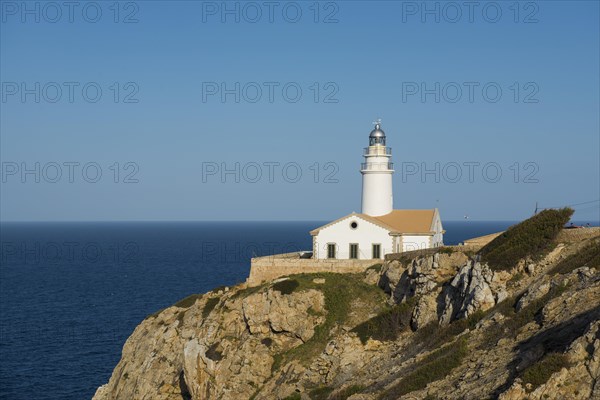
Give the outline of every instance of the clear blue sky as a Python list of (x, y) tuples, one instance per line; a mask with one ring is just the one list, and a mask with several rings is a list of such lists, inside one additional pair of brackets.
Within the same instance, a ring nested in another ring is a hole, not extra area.
[[(21, 2), (2, 2), (1, 47), (2, 97), (0, 154), (4, 173), (0, 196), (1, 220), (329, 220), (360, 209), (362, 151), (375, 118), (382, 118), (395, 165), (394, 188), (395, 208), (439, 208), (444, 219), (514, 220), (530, 216), (537, 200), (541, 207), (587, 202), (600, 199), (599, 6), (598, 1), (544, 1), (519, 4), (518, 16), (513, 2), (479, 2), (472, 15), (463, 7), (460, 18), (447, 3), (428, 2), (430, 8), (440, 7), (439, 22), (434, 14), (421, 14), (422, 2), (362, 1), (321, 2), (316, 24), (314, 2), (276, 2), (271, 23), (267, 7), (255, 24), (256, 10), (231, 1), (227, 7), (240, 7), (238, 24), (235, 14), (222, 14), (221, 2), (151, 1), (120, 3), (117, 16), (113, 2), (79, 3), (70, 19), (67, 7), (58, 13), (38, 2), (40, 23), (34, 14), (23, 14)], [(599, 220), (598, 202), (577, 206), (576, 220)], [(207, 92), (223, 83), (230, 89), (240, 82), (240, 101)], [(240, 183), (234, 175), (203, 175), (203, 168), (233, 168), (240, 163)], [(439, 162), (440, 177), (408, 173), (416, 167), (434, 169)], [(433, 95), (411, 94), (410, 90), (433, 89), (439, 81), (440, 102)], [(95, 184), (82, 178), (82, 166), (89, 163), (86, 178), (93, 181), (97, 166), (103, 173)], [(40, 163), (39, 184), (34, 173), (21, 176), (22, 167), (33, 169)], [(470, 183), (468, 162), (480, 162)], [(273, 182), (268, 181), (268, 162), (275, 162)], [(255, 182), (255, 162), (261, 166), (263, 176)], [(271, 103), (266, 82), (276, 82)], [(292, 102), (296, 87), (303, 89), (300, 101)], [(472, 102), (465, 82), (475, 82)], [(497, 86), (503, 91), (498, 101), (492, 102)], [(255, 102), (256, 84), (262, 88), (262, 97)], [(296, 166), (302, 170), (302, 177), (294, 184)], [(69, 98), (68, 82), (74, 82), (72, 103)], [(303, 12), (298, 22), (292, 24), (298, 8)], [(96, 86), (103, 95), (93, 104)], [(281, 166), (292, 163), (284, 179)], [(96, 18), (97, 7), (103, 12), (96, 23), (87, 22)], [(61, 96), (55, 103), (57, 85), (63, 88)], [(455, 182), (457, 164), (464, 175)], [(486, 176), (482, 176), (482, 166), (491, 163)], [(71, 183), (68, 176), (70, 161), (74, 172)], [(56, 165), (61, 166), (62, 176), (56, 179)], [(503, 175), (493, 182), (497, 166)], [(81, 88), (88, 83), (87, 101)], [(464, 89), (456, 101), (456, 86)], [(281, 90), (288, 83), (287, 101)], [(315, 184), (315, 162), (320, 173)], [(33, 91), (22, 98), (22, 89)], [(26, 4), (35, 11), (36, 1)]]

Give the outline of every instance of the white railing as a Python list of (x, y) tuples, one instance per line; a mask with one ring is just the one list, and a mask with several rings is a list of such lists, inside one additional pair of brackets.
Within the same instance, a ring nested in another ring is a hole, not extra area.
[(380, 171), (384, 171), (393, 170), (393, 163), (380, 162), (378, 163), (361, 163), (361, 170)]
[(392, 150), (390, 147), (382, 146), (371, 146), (364, 148), (363, 156), (364, 155), (383, 155), (383, 156), (392, 154)]

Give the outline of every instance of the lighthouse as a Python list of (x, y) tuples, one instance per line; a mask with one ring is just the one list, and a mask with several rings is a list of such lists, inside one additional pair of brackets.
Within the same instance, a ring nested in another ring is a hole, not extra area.
[(365, 148), (363, 155), (365, 159), (361, 165), (362, 183), (362, 213), (374, 217), (385, 215), (393, 212), (393, 198), (392, 183), (393, 165), (391, 162), (391, 148), (386, 146), (386, 137), (384, 132), (381, 127), (381, 120), (377, 120), (374, 127), (369, 136), (369, 146)]
[[(317, 261), (326, 260), (330, 263), (334, 260), (371, 260), (383, 259), (388, 254), (443, 246), (443, 229), (438, 209), (393, 209), (392, 178), (394, 171), (391, 161), (391, 149), (386, 146), (386, 136), (381, 126), (381, 121), (377, 120), (369, 136), (369, 146), (364, 149), (363, 155), (365, 159), (361, 165), (362, 183), (362, 213), (353, 212), (309, 232), (313, 238), (313, 247), (312, 258)], [(326, 264), (328, 268), (335, 268), (336, 264)], [(365, 261), (365, 266), (371, 266), (370, 261)]]

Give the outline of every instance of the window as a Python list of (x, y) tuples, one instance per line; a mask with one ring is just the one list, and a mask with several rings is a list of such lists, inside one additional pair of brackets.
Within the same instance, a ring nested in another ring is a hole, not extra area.
[(379, 244), (373, 244), (372, 247), (372, 258), (375, 259), (380, 259), (381, 257), (381, 245)]
[(385, 138), (381, 137), (382, 138), (375, 137), (371, 137), (369, 141), (370, 146), (376, 145), (378, 144), (385, 145)]
[(332, 243), (327, 245), (327, 257), (331, 259), (335, 259), (336, 257), (336, 244)]
[(358, 259), (358, 244), (353, 243), (348, 246), (350, 246), (349, 257), (351, 259)]
[(350, 225), (350, 226), (352, 229), (356, 229), (358, 226), (357, 222), (356, 221), (352, 221)]

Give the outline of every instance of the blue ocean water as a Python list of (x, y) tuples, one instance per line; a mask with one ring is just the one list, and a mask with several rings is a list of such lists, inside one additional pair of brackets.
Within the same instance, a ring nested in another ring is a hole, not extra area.
[[(194, 293), (203, 293), (217, 286), (230, 285), (244, 281), (249, 273), (250, 257), (302, 250), (311, 250), (311, 238), (308, 232), (323, 222), (213, 222), (1, 223), (0, 228), (0, 400), (44, 399), (79, 400), (91, 398), (98, 386), (107, 382), (114, 367), (119, 360), (122, 346), (135, 327), (148, 315)], [(449, 221), (444, 224), (446, 231), (445, 244), (455, 244), (468, 238), (505, 230), (512, 222)]]

